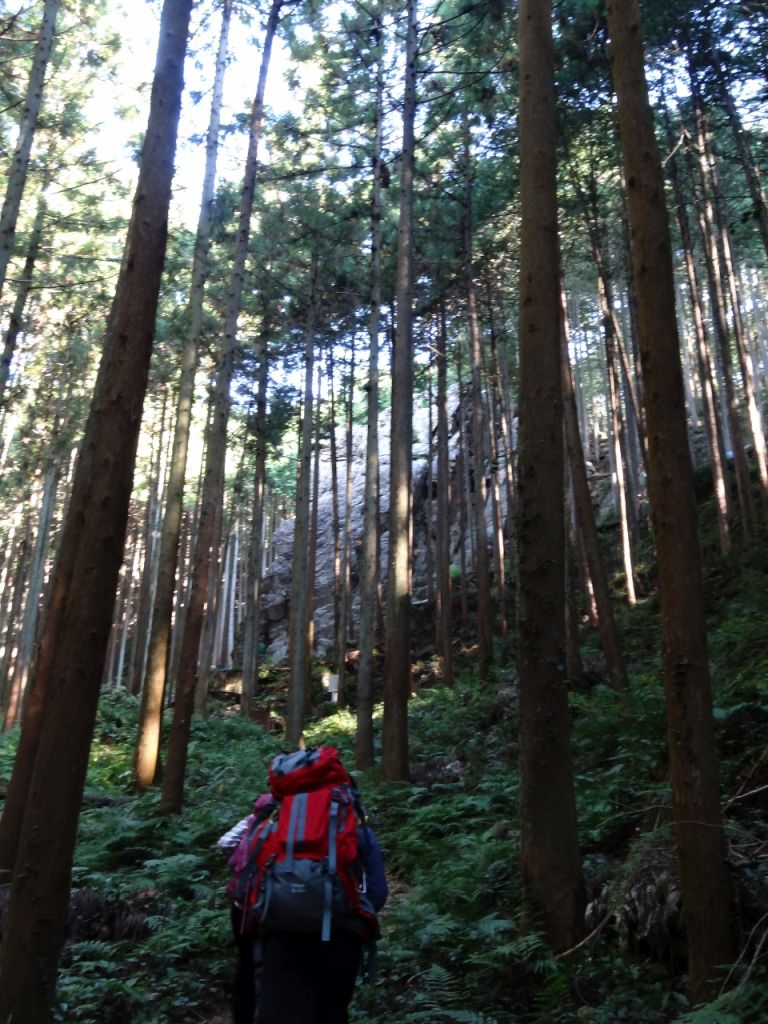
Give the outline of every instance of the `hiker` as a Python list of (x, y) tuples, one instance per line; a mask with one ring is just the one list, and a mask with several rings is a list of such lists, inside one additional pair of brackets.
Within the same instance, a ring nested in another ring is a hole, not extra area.
[[(332, 931), (330, 940), (324, 942), (319, 934), (306, 934), (283, 929), (272, 929), (265, 932), (263, 943), (263, 976), (258, 1024), (348, 1024), (348, 1008), (351, 1001), (364, 950), (364, 937), (355, 931), (340, 927)], [(387, 887), (382, 858), (377, 839), (369, 825), (359, 829), (360, 853), (367, 879), (367, 894), (374, 909), (378, 912), (386, 901)]]
[[(233, 936), (237, 949), (237, 961), (232, 990), (232, 1008), (233, 1024), (253, 1024), (259, 995), (263, 953), (261, 939), (258, 929), (243, 930), (242, 909), (232, 901), (230, 915)], [(219, 838), (217, 845), (220, 849), (231, 852), (239, 846), (243, 838), (256, 826), (267, 819), (276, 807), (276, 803), (270, 793), (264, 793), (254, 801), (252, 813), (238, 822), (233, 828)]]
[(387, 898), (387, 884), (378, 840), (366, 821), (357, 790), (333, 747), (319, 747), (275, 757), (269, 771), (270, 790), (280, 805), (277, 813), (247, 834), (232, 859), (235, 874), (228, 891), (240, 908), (245, 926), (259, 928), (263, 952), (258, 1024), (348, 1024), (348, 1008), (365, 949), (371, 951), (378, 936), (377, 914)]

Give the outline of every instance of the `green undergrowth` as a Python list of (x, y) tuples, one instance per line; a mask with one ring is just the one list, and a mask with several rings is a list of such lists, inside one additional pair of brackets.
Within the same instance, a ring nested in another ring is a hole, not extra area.
[[(87, 794), (106, 798), (111, 794), (117, 802), (92, 807), (87, 803), (81, 816), (73, 879), (76, 890), (96, 893), (106, 901), (97, 911), (97, 928), (113, 934), (89, 936), (67, 943), (62, 963), (55, 1020), (61, 1024), (188, 1024), (205, 1019), (211, 1005), (224, 1005), (232, 971), (233, 949), (224, 890), (227, 876), (226, 857), (216, 846), (216, 839), (249, 811), (254, 798), (265, 789), (267, 765), (278, 748), (273, 739), (235, 714), (217, 711), (193, 722), (183, 815), (163, 816), (158, 813), (159, 793), (132, 794), (130, 768), (137, 710), (136, 701), (119, 689), (102, 699), (96, 737), (91, 754)], [(139, 934), (120, 937), (121, 931), (129, 931), (138, 924)]]
[[(765, 954), (768, 915), (768, 759), (765, 740), (768, 728), (768, 556), (758, 554), (746, 564), (720, 561), (707, 568), (714, 706), (729, 847), (738, 889), (739, 961), (729, 969), (721, 997), (703, 1008), (687, 1005), (683, 967), (659, 951), (633, 944), (616, 924), (629, 891), (674, 854), (667, 780), (663, 691), (659, 675), (657, 613), (652, 600), (641, 604), (623, 620), (631, 680), (629, 693), (620, 698), (603, 682), (593, 637), (584, 636), (589, 683), (571, 694), (575, 783), (581, 843), (594, 932), (581, 947), (557, 958), (540, 935), (521, 926), (521, 882), (518, 864), (516, 705), (513, 669), (502, 664), (495, 679), (484, 685), (465, 670), (452, 691), (438, 686), (415, 694), (410, 707), (411, 782), (386, 785), (374, 770), (357, 774), (365, 805), (383, 847), (392, 891), (384, 916), (377, 979), (357, 989), (352, 1024), (619, 1024), (758, 1024), (768, 1018)], [(281, 742), (221, 706), (193, 724), (184, 814), (160, 817), (157, 793), (133, 794), (130, 768), (138, 707), (136, 700), (119, 690), (106, 694), (101, 703), (74, 866), (74, 888), (102, 901), (92, 926), (75, 930), (62, 959), (56, 1022), (65, 1024), (194, 1024), (226, 1011), (234, 957), (225, 895), (226, 861), (215, 839), (248, 811), (253, 798), (265, 788), (267, 765)], [(329, 709), (308, 728), (309, 743), (334, 743), (350, 766), (354, 760), (354, 714)], [(15, 736), (0, 740), (0, 778), (9, 777)]]

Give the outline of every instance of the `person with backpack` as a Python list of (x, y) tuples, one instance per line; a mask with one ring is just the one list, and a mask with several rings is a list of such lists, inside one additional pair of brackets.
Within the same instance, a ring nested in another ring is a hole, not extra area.
[[(258, 928), (244, 929), (241, 908), (232, 901), (230, 913), (232, 931), (237, 950), (237, 962), (232, 988), (232, 1012), (233, 1024), (253, 1024), (258, 1002), (262, 970), (263, 948)], [(277, 806), (271, 793), (264, 793), (255, 800), (251, 814), (242, 819), (217, 841), (217, 846), (224, 851), (236, 851), (242, 840), (251, 830), (270, 817)]]
[(258, 1024), (347, 1024), (349, 1006), (365, 948), (371, 949), (379, 933), (377, 915), (387, 899), (388, 890), (381, 852), (376, 835), (367, 823), (356, 788), (334, 748), (322, 746), (275, 757), (269, 771), (270, 790), (279, 806), (270, 818), (248, 829), (230, 861), (234, 873), (227, 891), (238, 910), (243, 931), (258, 929), (263, 945), (262, 972)]

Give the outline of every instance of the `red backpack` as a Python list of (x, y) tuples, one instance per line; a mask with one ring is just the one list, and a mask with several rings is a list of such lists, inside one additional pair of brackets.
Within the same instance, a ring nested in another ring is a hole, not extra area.
[(370, 939), (377, 934), (377, 917), (364, 892), (364, 873), (358, 850), (357, 824), (364, 819), (356, 791), (334, 747), (320, 747), (277, 756), (270, 765), (269, 782), (273, 796), (279, 801), (279, 810), (266, 820), (257, 824), (245, 835), (229, 861), (233, 872), (227, 892), (241, 910), (241, 930), (246, 931), (259, 927), (319, 934), (324, 941), (330, 940), (332, 927), (351, 929)]

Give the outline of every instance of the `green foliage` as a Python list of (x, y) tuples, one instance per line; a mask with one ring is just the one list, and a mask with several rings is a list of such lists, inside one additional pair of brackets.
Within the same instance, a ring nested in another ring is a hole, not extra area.
[(760, 1024), (768, 1014), (768, 991), (764, 984), (759, 984), (756, 980), (738, 987), (735, 991), (725, 993), (710, 1003), (682, 1015), (679, 1019), (680, 1024)]
[[(759, 951), (768, 881), (765, 860), (751, 854), (766, 838), (760, 791), (765, 767), (764, 574), (757, 558), (748, 569), (730, 564), (716, 567), (722, 585), (711, 609), (710, 631), (718, 734), (731, 850), (743, 851), (738, 877), (744, 901), (744, 948), (721, 997), (706, 1006), (691, 1008), (683, 996), (684, 980), (672, 965), (627, 948), (610, 922), (573, 953), (556, 959), (541, 935), (523, 930), (520, 913), (522, 889), (518, 857), (515, 698), (507, 666), (491, 686), (464, 672), (453, 690), (425, 689), (412, 699), (410, 710), (412, 783), (395, 786), (382, 782), (374, 769), (359, 776), (365, 805), (382, 843), (393, 893), (383, 916), (378, 980), (357, 990), (352, 1024), (440, 1022), (639, 1024), (759, 1024), (768, 1008)], [(234, 957), (223, 890), (227, 872), (215, 839), (244, 814), (263, 786), (276, 741), (237, 715), (217, 711), (193, 721), (185, 814), (172, 818), (157, 815), (157, 793), (134, 794), (129, 785), (137, 700), (117, 688), (102, 698), (90, 764), (86, 805), (81, 820), (74, 875), (75, 886), (124, 903), (145, 922), (142, 937), (75, 941), (65, 947), (56, 1020), (64, 1024), (169, 1024), (203, 1018), (206, 1008), (225, 1006)], [(654, 816), (668, 822), (670, 799), (666, 777), (664, 704), (658, 664), (658, 629), (653, 608), (645, 604), (628, 618), (631, 686), (621, 697), (601, 683), (571, 696), (577, 798), (586, 876), (591, 890), (606, 886), (606, 910), (620, 911), (626, 893), (659, 852), (672, 850), (671, 826), (645, 831)], [(307, 726), (308, 742), (338, 745), (347, 764), (353, 762), (355, 715), (350, 709), (335, 709)], [(9, 773), (16, 733), (0, 741), (0, 772)]]
[[(157, 792), (135, 795), (130, 792), (130, 766), (136, 727), (136, 700), (119, 688), (105, 694), (101, 702), (89, 767), (87, 796), (98, 794), (100, 807), (88, 802), (81, 816), (73, 876), (74, 888), (98, 893), (110, 906), (118, 904), (145, 925), (140, 937), (72, 942), (64, 949), (55, 1019), (62, 1024), (178, 1024), (200, 1018), (202, 1007), (224, 1004), (234, 959), (224, 888), (227, 879), (226, 858), (215, 845), (216, 838), (250, 810), (252, 800), (264, 788), (266, 768), (276, 749), (274, 741), (258, 728), (234, 714), (215, 713), (194, 722), (190, 750), (188, 800), (183, 816), (159, 817)], [(0, 746), (0, 763), (5, 764), (13, 748), (6, 738)]]

